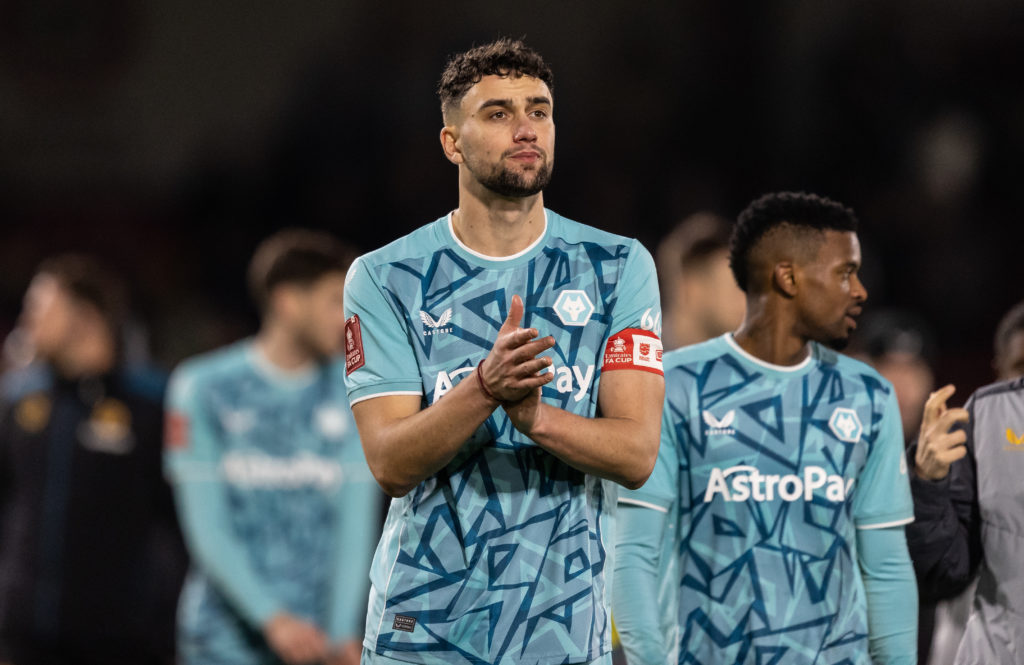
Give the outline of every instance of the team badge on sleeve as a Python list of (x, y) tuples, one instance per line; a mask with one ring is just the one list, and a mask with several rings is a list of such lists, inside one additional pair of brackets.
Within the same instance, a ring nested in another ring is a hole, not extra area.
[(358, 315), (354, 315), (346, 320), (345, 329), (345, 335), (346, 339), (345, 343), (346, 375), (351, 373), (365, 364), (365, 358), (361, 336), (360, 320)]
[(663, 348), (661, 340), (649, 331), (630, 328), (610, 336), (606, 346), (602, 368), (603, 371), (622, 369), (630, 369), (641, 370), (663, 375)]
[(188, 447), (189, 435), (189, 420), (185, 413), (178, 411), (168, 411), (165, 416), (164, 431), (164, 441), (166, 449), (175, 450), (184, 449)]

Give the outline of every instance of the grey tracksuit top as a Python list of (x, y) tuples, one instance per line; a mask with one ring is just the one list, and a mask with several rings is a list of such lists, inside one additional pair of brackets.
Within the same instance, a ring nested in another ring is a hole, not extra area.
[[(1024, 665), (1024, 378), (993, 384), (980, 389), (966, 402), (971, 421), (965, 426), (968, 455), (953, 464), (947, 478), (934, 482), (912, 476), (911, 485), (915, 506), (915, 522), (907, 527), (908, 545), (916, 568), (922, 599), (948, 597), (960, 591), (977, 573), (979, 582), (970, 619), (956, 658), (955, 665)], [(913, 462), (913, 447), (908, 461)]]

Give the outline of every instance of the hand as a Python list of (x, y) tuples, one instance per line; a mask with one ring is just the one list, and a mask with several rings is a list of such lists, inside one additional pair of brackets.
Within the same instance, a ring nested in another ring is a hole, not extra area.
[(503, 403), (502, 405), (514, 427), (523, 434), (529, 436), (533, 430), (540, 416), (541, 396), (541, 388), (538, 387), (526, 395), (523, 399), (513, 403)]
[(348, 640), (337, 645), (331, 649), (326, 661), (326, 665), (359, 665), (362, 652), (362, 643), (358, 640)]
[(272, 650), (289, 665), (299, 665), (307, 663), (320, 663), (327, 658), (327, 638), (316, 626), (292, 615), (282, 612), (274, 615), (264, 626), (263, 633)]
[(519, 327), (524, 311), (524, 306), (521, 297), (515, 294), (512, 299), (507, 317), (499, 331), (495, 343), (480, 369), (482, 382), (491, 395), (500, 402), (517, 402), (553, 379), (554, 375), (550, 372), (538, 373), (552, 364), (551, 358), (536, 356), (553, 347), (556, 342), (552, 336), (536, 339), (539, 334), (536, 329)]
[(947, 385), (931, 394), (925, 405), (923, 419), (915, 457), (915, 472), (919, 477), (934, 481), (943, 479), (947, 476), (952, 463), (966, 456), (966, 433), (961, 428), (950, 433), (950, 429), (957, 423), (966, 423), (969, 419), (969, 413), (963, 408), (946, 408), (946, 402), (955, 392), (954, 385)]

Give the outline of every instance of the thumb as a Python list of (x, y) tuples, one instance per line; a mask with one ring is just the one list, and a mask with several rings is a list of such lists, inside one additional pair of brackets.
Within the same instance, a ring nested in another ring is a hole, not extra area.
[(524, 313), (524, 305), (520, 295), (513, 295), (510, 305), (507, 317), (502, 327), (507, 330), (514, 329), (519, 327)]

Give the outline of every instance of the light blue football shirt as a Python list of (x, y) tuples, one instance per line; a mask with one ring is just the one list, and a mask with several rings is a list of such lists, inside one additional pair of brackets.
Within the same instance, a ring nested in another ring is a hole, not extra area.
[(167, 397), (168, 419), (165, 466), (173, 482), (181, 520), (195, 564), (188, 577), (179, 606), (179, 644), (183, 663), (238, 662), (276, 662), (259, 634), (264, 622), (277, 612), (287, 612), (318, 625), (333, 642), (360, 638), (370, 558), (378, 532), (381, 494), (368, 469), (344, 389), (344, 366), (340, 361), (298, 373), (286, 373), (269, 364), (250, 339), (184, 362), (172, 375)]
[[(400, 499), (393, 500), (371, 571), (371, 590), (364, 646), (378, 654), (415, 663), (578, 663), (593, 660), (610, 650), (609, 594), (616, 486), (568, 466), (514, 429), (499, 407), (445, 468)], [(522, 296), (526, 309), (522, 325), (556, 338), (552, 351), (554, 380), (543, 388), (544, 401), (581, 416), (594, 417), (606, 346), (610, 362), (628, 359), (631, 367), (661, 372), (658, 287), (651, 256), (637, 241), (599, 231), (546, 211), (545, 230), (535, 243), (516, 255), (499, 259), (480, 255), (457, 241), (448, 215), (358, 260), (350, 271), (345, 300), (350, 323), (348, 390), (352, 403), (384, 395), (415, 394), (427, 408), (470, 374), (491, 349), (514, 294)]]
[(769, 365), (745, 353), (728, 334), (704, 343), (665, 354), (666, 399), (659, 456), (653, 475), (641, 489), (622, 493), (619, 501), (667, 512), (669, 537), (662, 544), (660, 563), (665, 586), (659, 594), (660, 609), (680, 663), (795, 664), (869, 663), (867, 611), (864, 589), (857, 561), (855, 530), (903, 525), (914, 518), (906, 471), (900, 418), (893, 387), (869, 366), (812, 343), (812, 355), (795, 367)]

